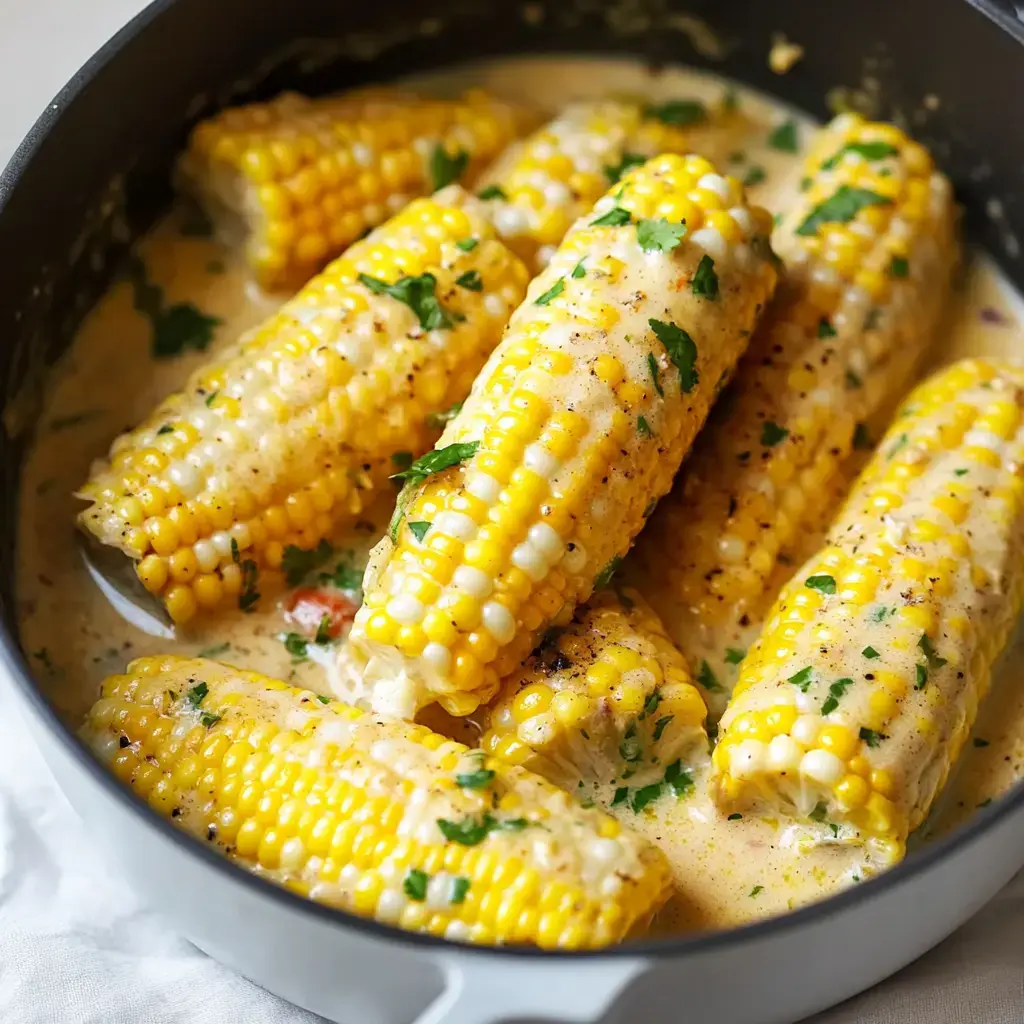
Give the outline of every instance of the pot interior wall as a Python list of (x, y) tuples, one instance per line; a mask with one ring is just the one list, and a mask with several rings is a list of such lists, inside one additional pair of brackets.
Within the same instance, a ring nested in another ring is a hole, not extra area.
[[(13, 582), (18, 468), (32, 429), (45, 368), (63, 351), (82, 315), (111, 280), (132, 241), (169, 202), (169, 167), (191, 124), (225, 103), (265, 97), (287, 87), (316, 94), (446, 63), (510, 53), (575, 52), (632, 55), (656, 64), (687, 63), (727, 74), (825, 118), (827, 93), (843, 86), (871, 103), (871, 113), (904, 121), (933, 150), (957, 186), (971, 235), (993, 252), (1016, 283), (1024, 287), (1024, 266), (1016, 239), (1024, 234), (1024, 133), (1010, 133), (997, 108), (1004, 97), (1024, 96), (1024, 54), (1018, 40), (964, 0), (863, 0), (855, 5), (819, 5), (804, 0), (718, 3), (712, 0), (535, 0), (524, 3), (435, 0), (426, 15), (416, 0), (357, 6), (322, 0), (218, 0), (163, 0), (150, 8), (75, 79), (25, 142), (0, 182), (0, 408), (0, 617), (10, 636), (16, 636)], [(774, 75), (767, 66), (767, 50), (778, 33), (804, 46), (805, 56), (788, 75)]]

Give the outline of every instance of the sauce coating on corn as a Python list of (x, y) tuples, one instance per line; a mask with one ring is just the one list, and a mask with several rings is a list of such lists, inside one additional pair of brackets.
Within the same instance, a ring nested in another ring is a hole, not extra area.
[(681, 100), (652, 104), (609, 100), (569, 104), (550, 122), (521, 142), (513, 145), (481, 176), (481, 195), (491, 198), (491, 216), (499, 233), (533, 270), (542, 270), (571, 226), (632, 166), (657, 155), (667, 153), (697, 153), (715, 163), (725, 160), (741, 115), (723, 105)]
[(529, 114), (475, 90), (456, 100), (425, 99), (377, 88), (346, 95), (314, 99), (288, 92), (267, 102), (227, 109), (195, 127), (178, 167), (180, 183), (202, 203), (215, 223), (230, 237), (244, 231), (249, 262), (261, 286), (271, 289), (297, 287), (354, 241), (417, 197), (456, 181), (471, 179), (531, 122)]
[(952, 189), (924, 149), (895, 127), (843, 114), (817, 135), (807, 157), (803, 192), (772, 237), (786, 261), (784, 280), (737, 372), (736, 381), (711, 418), (673, 491), (659, 506), (630, 559), (632, 570), (700, 680), (714, 720), (723, 712), (741, 656), (754, 639), (779, 589), (816, 545), (853, 479), (859, 454), (905, 392), (938, 327), (957, 254)]
[(411, 930), (474, 943), (530, 943), (546, 948), (594, 948), (621, 940), (645, 925), (667, 896), (668, 868), (661, 854), (601, 811), (582, 809), (560, 790), (520, 768), (512, 767), (416, 725), (378, 718), (257, 674), (206, 660), (168, 656), (138, 659), (121, 675), (108, 679), (85, 724), (86, 738), (122, 781), (156, 810), (249, 869), (310, 898)]
[(552, 630), (523, 666), (504, 682), (494, 705), (486, 709), (482, 748), (502, 759), (528, 767), (573, 793), (586, 785), (605, 785), (625, 775), (641, 786), (652, 772), (661, 777), (667, 765), (681, 758), (689, 766), (706, 760), (708, 752), (704, 703), (679, 652), (671, 644), (660, 621), (636, 590), (608, 588), (595, 594), (564, 629)]
[[(503, 340), (480, 374), (460, 414), (448, 424), (433, 456), (447, 468), (420, 478), (402, 497), (395, 530), (376, 547), (367, 570), (364, 605), (356, 615), (348, 651), (336, 674), (339, 692), (393, 714), (408, 717), (435, 700), (453, 715), (464, 716), (496, 695), (499, 679), (518, 667), (549, 624), (570, 619), (573, 609), (611, 576), (659, 497), (663, 495), (743, 349), (776, 282), (767, 236), (771, 224), (766, 211), (745, 205), (743, 187), (700, 157), (665, 155), (634, 169), (574, 227), (511, 320)], [(420, 535), (409, 523), (428, 524)]]
[(96, 467), (77, 495), (92, 502), (78, 517), (83, 529), (134, 559), (143, 586), (161, 599), (176, 624), (232, 601), (245, 608), (278, 585), (285, 548), (313, 549), (340, 525), (352, 521), (395, 470), (395, 453), (420, 454), (438, 437), (430, 418), (465, 397), (478, 370), (499, 339), (508, 316), (525, 293), (526, 269), (495, 237), (476, 200), (453, 185), (432, 198), (417, 200), (334, 262), (269, 319), (192, 376), (185, 389), (165, 399), (140, 426), (113, 441), (108, 462)]
[(760, 638), (741, 665), (739, 682), (721, 724), (720, 741), (714, 752), (712, 790), (721, 808), (795, 814), (829, 822), (852, 842), (867, 843), (882, 864), (902, 857), (907, 834), (922, 822), (969, 734), (995, 662), (1019, 613), (1024, 586), (1024, 369), (1007, 364), (968, 360), (936, 374), (912, 393), (831, 529), (826, 546), (797, 572), (782, 594)]

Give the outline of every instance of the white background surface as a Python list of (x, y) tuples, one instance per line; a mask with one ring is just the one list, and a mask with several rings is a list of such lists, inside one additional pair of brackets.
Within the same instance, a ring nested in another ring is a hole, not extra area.
[[(23, 733), (13, 701), (0, 682), (0, 1023), (5, 1024), (218, 1024), (237, 1021), (252, 1024), (308, 1024), (316, 1019), (283, 1003), (211, 961), (167, 929), (133, 895), (91, 845), (87, 833), (55, 787), (38, 753)], [(1024, 876), (1020, 876), (989, 907), (943, 945), (891, 981), (817, 1020), (824, 1024), (1024, 1024)], [(0, 0), (0, 164), (4, 163), (40, 111), (73, 72), (129, 18), (145, 5), (141, 0)]]

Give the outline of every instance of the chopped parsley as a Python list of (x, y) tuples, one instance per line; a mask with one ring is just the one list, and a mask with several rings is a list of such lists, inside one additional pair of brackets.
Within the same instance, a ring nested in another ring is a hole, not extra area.
[(623, 760), (630, 764), (634, 764), (642, 759), (642, 747), (636, 733), (636, 728), (635, 723), (631, 723), (627, 728), (619, 745), (619, 753)]
[(504, 201), (508, 201), (508, 196), (502, 188), (496, 184), (492, 184), (485, 187), (477, 193), (478, 197), (483, 200), (489, 200), (500, 199)]
[(156, 432), (158, 436), (169, 434), (174, 432), (174, 427), (168, 424), (164, 424)]
[(828, 715), (838, 707), (839, 700), (844, 696), (846, 691), (853, 683), (853, 678), (841, 678), (832, 683), (829, 688), (829, 694), (823, 703), (821, 709), (821, 715), (824, 716)]
[(219, 318), (206, 315), (190, 302), (165, 306), (163, 288), (149, 280), (144, 262), (134, 257), (128, 265), (128, 276), (132, 287), (134, 308), (149, 320), (152, 330), (152, 355), (158, 359), (175, 357), (190, 349), (201, 352), (206, 350), (213, 338), (215, 328), (222, 322)]
[(499, 819), (485, 811), (478, 819), (471, 814), (460, 821), (450, 821), (445, 818), (437, 818), (437, 825), (443, 837), (451, 843), (457, 843), (461, 846), (477, 846), (495, 831), (521, 831), (530, 823), (524, 818), (507, 818)]
[(448, 152), (442, 144), (437, 144), (431, 154), (429, 165), (429, 171), (432, 187), (432, 191), (436, 191), (459, 179), (467, 167), (469, 160), (469, 153), (461, 148), (453, 155)]
[(319, 573), (318, 583), (332, 586), (343, 591), (355, 592), (360, 590), (362, 585), (363, 569), (351, 565), (348, 560), (353, 557), (353, 552), (349, 551), (346, 559), (338, 563), (332, 572)]
[(808, 816), (810, 820), (818, 822), (824, 822), (827, 814), (827, 806), (825, 802), (818, 802)]
[(799, 152), (799, 143), (797, 125), (793, 120), (787, 120), (776, 127), (767, 137), (766, 142), (768, 146), (781, 152), (794, 153)]
[(209, 690), (208, 685), (205, 681), (201, 681), (186, 692), (186, 699), (189, 705), (194, 709), (198, 709), (208, 694)]
[(215, 390), (208, 395), (205, 400), (205, 404), (208, 408), (212, 407), (213, 403), (220, 393), (219, 390)]
[(882, 740), (887, 738), (883, 733), (863, 727), (859, 729), (859, 738), (866, 743), (869, 748), (877, 748)]
[(668, 323), (652, 318), (647, 321), (655, 334), (665, 347), (670, 359), (679, 371), (681, 389), (683, 393), (690, 393), (698, 383), (699, 377), (696, 365), (698, 355), (697, 348), (689, 334), (674, 323)]
[(915, 690), (921, 690), (927, 685), (928, 679), (928, 670), (927, 666), (918, 663), (915, 667), (916, 673)]
[(705, 105), (699, 100), (671, 100), (664, 103), (648, 105), (643, 112), (646, 117), (658, 120), (667, 125), (684, 126), (701, 123), (707, 119), (707, 111)]
[(540, 306), (545, 306), (564, 291), (565, 285), (564, 278), (559, 278), (552, 287), (543, 293), (536, 299), (534, 304)]
[(662, 794), (663, 783), (660, 781), (640, 788), (633, 793), (630, 805), (634, 813), (639, 813)]
[(821, 165), (821, 170), (830, 170), (835, 168), (845, 154), (850, 153), (857, 154), (869, 160), (880, 160), (890, 156), (898, 155), (899, 151), (896, 147), (884, 142), (876, 141), (877, 142), (849, 143), (845, 145)]
[(473, 790), (485, 788), (492, 782), (496, 774), (494, 770), (484, 768), (480, 768), (470, 772), (458, 774), (455, 777), (456, 782), (461, 788)]
[(610, 805), (612, 807), (628, 802), (629, 791), (628, 787), (618, 787), (615, 791), (613, 798)]
[(620, 162), (616, 165), (604, 165), (604, 172), (612, 185), (617, 183), (624, 174), (628, 172), (631, 168), (644, 164), (648, 158), (640, 154), (624, 152), (621, 157)]
[(405, 507), (416, 488), (432, 475), (454, 467), (473, 456), (479, 447), (479, 441), (456, 442), (439, 449), (434, 449), (414, 461), (407, 469), (392, 475), (390, 479), (403, 480), (405, 485), (399, 495), (389, 528), (390, 535), (393, 540), (397, 540), (397, 531), (404, 516)]
[(660, 380), (660, 374), (658, 365), (655, 357), (653, 353), (648, 353), (647, 362), (654, 386), (655, 390), (660, 397), (664, 398), (664, 392)]
[(869, 615), (870, 622), (881, 622), (894, 613), (895, 609), (891, 606), (880, 605), (873, 610)]
[(620, 565), (622, 560), (620, 556), (615, 556), (604, 567), (595, 578), (594, 583), (594, 590), (598, 590), (602, 589), (608, 585)]
[(396, 471), (406, 470), (410, 467), (413, 461), (413, 456), (411, 452), (403, 450), (394, 452), (390, 456), (390, 460)]
[(682, 797), (693, 789), (694, 783), (692, 776), (688, 770), (683, 768), (680, 759), (667, 766), (664, 779), (665, 783), (669, 785), (676, 797)]
[(908, 442), (909, 438), (907, 434), (902, 433), (886, 454), (887, 460), (891, 460)]
[(580, 279), (584, 277), (586, 272), (584, 266), (584, 264), (586, 257), (580, 259), (569, 276), (574, 279)]
[(480, 292), (483, 288), (483, 282), (478, 270), (472, 269), (465, 272), (456, 278), (455, 284), (469, 291)]
[(803, 236), (813, 236), (825, 223), (847, 223), (855, 218), (859, 210), (876, 205), (891, 205), (891, 200), (873, 191), (843, 184), (839, 187), (833, 195), (819, 203), (796, 229), (796, 234)]
[(313, 571), (321, 567), (333, 554), (334, 550), (330, 543), (324, 539), (320, 541), (316, 549), (305, 549), (292, 545), (287, 545), (284, 550), (281, 562), (281, 569), (285, 572), (286, 582), (289, 587), (297, 586)]
[(456, 876), (452, 881), (450, 900), (450, 904), (462, 904), (471, 886), (471, 880), (464, 876)]
[(678, 246), (687, 232), (685, 222), (673, 223), (664, 218), (642, 219), (637, 224), (637, 239), (640, 246), (645, 252), (670, 252)]
[(426, 898), (429, 879), (428, 874), (420, 869), (411, 869), (407, 874), (403, 882), (403, 891), (412, 901), (423, 902)]
[(691, 283), (691, 288), (694, 295), (716, 301), (719, 295), (719, 283), (717, 275), (714, 269), (714, 260), (707, 254), (703, 254)]
[(203, 712), (200, 716), (200, 724), (208, 729), (220, 721), (222, 716), (218, 714), (207, 712)]
[(809, 687), (814, 680), (814, 672), (812, 666), (806, 666), (788, 678), (788, 682), (798, 687), (801, 691), (806, 693)]
[(763, 167), (759, 165), (752, 165), (747, 171), (743, 179), (743, 183), (745, 187), (752, 187), (764, 181), (767, 176)]
[(726, 649), (725, 660), (727, 664), (739, 665), (746, 655), (746, 651), (742, 649), (730, 647)]
[(410, 530), (413, 534), (417, 541), (422, 543), (427, 532), (432, 524), (428, 521), (410, 521), (407, 525)]
[(649, 694), (644, 703), (643, 709), (638, 717), (641, 720), (655, 713), (662, 699), (661, 694), (659, 690), (654, 690)]
[(652, 431), (645, 417), (640, 415), (637, 421), (637, 432), (641, 437), (648, 438), (652, 436)]
[(762, 446), (769, 447), (774, 447), (783, 441), (789, 434), (789, 430), (771, 421), (766, 421), (762, 426), (760, 442)]
[(200, 658), (215, 658), (227, 652), (231, 647), (230, 643), (225, 642), (221, 644), (202, 649), (195, 655)]
[(308, 639), (295, 632), (289, 632), (280, 635), (280, 638), (286, 649), (295, 661), (301, 661), (306, 659), (308, 655)]
[(325, 705), (330, 704), (334, 699), (330, 696), (321, 694), (317, 694), (316, 699), (321, 703)]
[(894, 256), (891, 261), (888, 270), (889, 275), (894, 278), (905, 278), (909, 276), (909, 263), (907, 258)]
[(834, 337), (838, 334), (827, 317), (823, 316), (819, 320), (817, 328), (817, 335), (818, 339), (825, 339)]
[(702, 659), (697, 677), (697, 682), (710, 692), (721, 692), (723, 689), (707, 660)]
[(668, 715), (656, 720), (652, 736), (652, 742), (659, 742), (665, 730), (674, 719), (674, 715)]
[(320, 619), (314, 639), (314, 643), (319, 646), (324, 646), (330, 644), (332, 640), (330, 631), (331, 627), (331, 618), (328, 613), (324, 613)]
[(936, 669), (940, 668), (947, 664), (947, 660), (938, 655), (931, 640), (926, 633), (921, 636), (918, 645), (927, 660), (929, 668)]
[(966, 468), (955, 469), (953, 474), (957, 477), (961, 477), (967, 474), (970, 471)]
[(606, 213), (591, 222), (591, 226), (622, 226), (631, 223), (631, 214), (625, 209), (621, 207), (615, 206)]
[(855, 427), (853, 438), (853, 446), (855, 450), (869, 450), (873, 447), (873, 443), (868, 432), (866, 425), (863, 423), (857, 423)]
[(837, 590), (836, 582), (833, 576), (825, 574), (820, 574), (811, 576), (806, 579), (804, 584), (806, 588), (818, 591), (823, 594), (828, 595), (832, 595), (836, 594)]
[(755, 885), (750, 892), (748, 896), (752, 898), (757, 896), (764, 891), (764, 885)]
[(455, 244), (460, 251), (468, 253), (473, 251), (479, 245), (479, 240), (474, 237), (470, 237), (457, 241)]
[(874, 660), (879, 658), (880, 656), (879, 652), (871, 646), (867, 646), (862, 651), (862, 656), (869, 660)]
[(431, 412), (426, 418), (427, 425), (435, 429), (441, 429), (460, 412), (465, 402), (461, 401), (454, 404), (446, 410), (435, 412)]
[(447, 329), (453, 326), (453, 318), (442, 306), (436, 295), (436, 279), (433, 274), (426, 273), (416, 276), (402, 276), (393, 284), (360, 272), (357, 279), (374, 294), (387, 295), (409, 307), (416, 316), (423, 330)]
[(238, 605), (241, 610), (247, 612), (252, 611), (261, 596), (257, 589), (259, 573), (257, 563), (253, 560), (247, 559), (241, 563), (242, 585), (238, 600)]

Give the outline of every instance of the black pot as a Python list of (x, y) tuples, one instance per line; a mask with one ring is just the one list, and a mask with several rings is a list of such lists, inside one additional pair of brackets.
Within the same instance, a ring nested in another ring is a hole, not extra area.
[[(984, 903), (1024, 864), (1024, 790), (1009, 793), (951, 836), (914, 854), (889, 873), (812, 907), (727, 933), (646, 943), (595, 954), (551, 954), (471, 948), (407, 934), (302, 900), (242, 871), (179, 832), (129, 795), (88, 753), (37, 687), (17, 643), (14, 590), (19, 469), (44, 371), (66, 346), (81, 316), (105, 288), (132, 238), (144, 230), (169, 202), (168, 169), (191, 124), (220, 106), (290, 88), (317, 93), (472, 57), (543, 52), (626, 54), (657, 63), (687, 63), (725, 73), (823, 117), (825, 92), (836, 85), (859, 86), (870, 76), (878, 117), (910, 119), (910, 128), (936, 154), (965, 207), (967, 233), (992, 252), (1012, 280), (1024, 288), (1024, 133), (1012, 130), (1012, 107), (1024, 94), (1024, 28), (1007, 6), (984, 0), (863, 0), (855, 4), (702, 0), (532, 0), (528, 3), (434, 0), (427, 11), (411, 0), (358, 9), (337, 0), (157, 0), (88, 63), (42, 116), (0, 179), (0, 374), (4, 394), (0, 438), (0, 606), (3, 660), (61, 787), (137, 888), (195, 943), (272, 991), (345, 1024), (472, 1024), (529, 1018), (630, 1021), (676, 1019), (740, 1022), (790, 1021), (847, 997), (888, 975), (938, 942)], [(785, 77), (771, 74), (764, 58), (775, 31), (804, 45), (806, 57)], [(725, 44), (720, 60), (695, 49), (681, 13), (705, 20)]]

